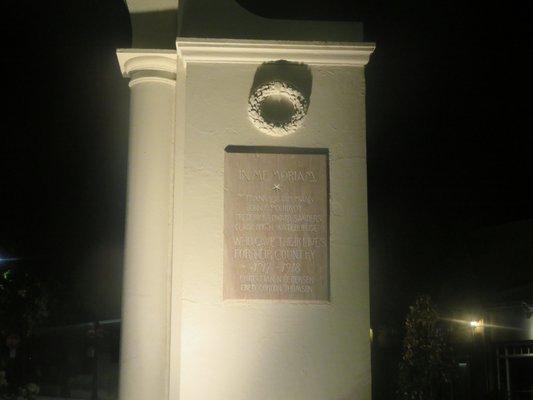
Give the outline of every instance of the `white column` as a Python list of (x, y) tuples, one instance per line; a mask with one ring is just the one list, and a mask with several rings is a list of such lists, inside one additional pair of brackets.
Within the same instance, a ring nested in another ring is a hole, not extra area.
[(176, 58), (175, 52), (140, 50), (119, 50), (117, 54), (123, 75), (130, 78), (131, 97), (126, 230), (125, 261), (123, 277), (122, 328), (120, 367), (120, 400), (162, 400), (168, 398), (170, 322), (170, 285), (172, 240), (173, 146), (174, 137)]

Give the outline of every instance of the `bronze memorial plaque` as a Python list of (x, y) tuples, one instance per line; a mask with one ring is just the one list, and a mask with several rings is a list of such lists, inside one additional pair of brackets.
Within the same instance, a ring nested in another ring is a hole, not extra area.
[(329, 302), (328, 179), (328, 157), (326, 152), (262, 152), (250, 150), (246, 152), (233, 152), (227, 149), (225, 154), (224, 221), (224, 274), (223, 283), (224, 299), (264, 299)]

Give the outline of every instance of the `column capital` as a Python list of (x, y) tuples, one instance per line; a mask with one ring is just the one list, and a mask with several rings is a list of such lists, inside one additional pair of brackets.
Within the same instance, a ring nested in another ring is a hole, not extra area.
[(144, 82), (159, 82), (174, 85), (176, 80), (177, 60), (177, 56), (176, 51), (172, 50), (131, 49), (117, 49), (117, 56), (121, 71), (124, 77), (130, 78), (130, 87), (136, 84)]

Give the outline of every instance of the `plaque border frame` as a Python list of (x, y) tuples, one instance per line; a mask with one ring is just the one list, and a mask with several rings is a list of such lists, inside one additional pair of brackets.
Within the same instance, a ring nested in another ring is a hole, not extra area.
[[(327, 238), (326, 265), (327, 288), (326, 293), (326, 299), (317, 300), (295, 299), (272, 299), (266, 298), (262, 299), (258, 298), (247, 299), (243, 298), (224, 298), (224, 273), (222, 273), (221, 298), (224, 303), (264, 302), (275, 303), (288, 303), (306, 305), (306, 304), (325, 305), (332, 305), (331, 276), (331, 267), (330, 236), (331, 232), (330, 223), (331, 219), (330, 212), (331, 208), (330, 193), (330, 152), (328, 148), (305, 147), (275, 146), (271, 146), (235, 145), (227, 145), (224, 149), (224, 155), (227, 153), (269, 154), (293, 154), (326, 155), (326, 196), (327, 200), (326, 211), (326, 234)], [(223, 247), (225, 247), (225, 237), (224, 233), (225, 223), (225, 210), (223, 220)], [(225, 249), (223, 253), (222, 268), (225, 269), (224, 256)], [(224, 211), (226, 198), (224, 195), (223, 202)], [(224, 177), (226, 172), (224, 169)]]

